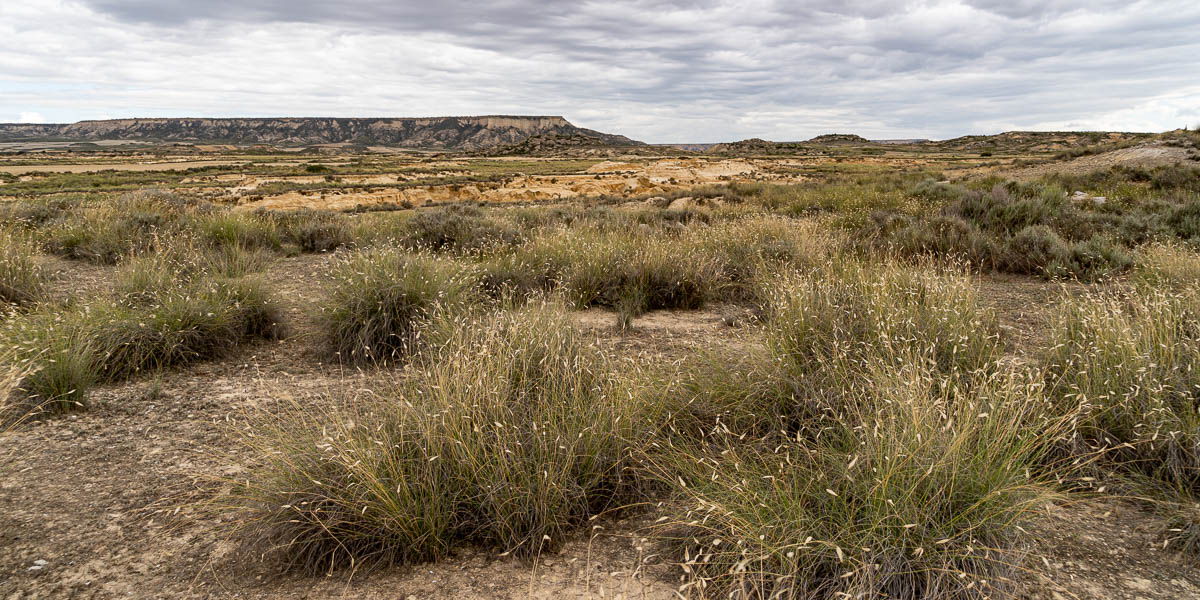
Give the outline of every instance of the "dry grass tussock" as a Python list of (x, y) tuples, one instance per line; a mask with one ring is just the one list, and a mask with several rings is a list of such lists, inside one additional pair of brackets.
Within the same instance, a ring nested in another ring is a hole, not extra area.
[(0, 323), (0, 343), (22, 364), (29, 366), (20, 386), (24, 403), (30, 410), (57, 412), (84, 406), (88, 389), (96, 383), (118, 381), (167, 367), (223, 355), (240, 344), (255, 339), (281, 337), (285, 332), (280, 309), (262, 283), (251, 277), (231, 277), (226, 274), (245, 275), (246, 257), (224, 252), (213, 254), (182, 243), (153, 255), (129, 259), (118, 274), (115, 293), (64, 306), (45, 304)]
[(578, 338), (562, 311), (536, 304), (513, 312), (447, 315), (432, 327), (433, 342), (419, 354), (414, 375), (347, 408), (320, 415), (298, 406), (246, 428), (243, 440), (253, 455), (264, 458), (236, 487), (232, 497), (242, 517), (239, 522), (294, 567), (312, 570), (421, 561), (442, 557), (461, 544), (478, 544), (518, 556), (530, 556), (555, 547), (589, 517), (628, 501), (637, 487), (637, 475), (630, 470), (630, 447), (633, 405), (602, 359)]
[(35, 241), (28, 235), (17, 230), (4, 228), (0, 230), (0, 304), (10, 304), (20, 306), (28, 306), (42, 299), (44, 295), (46, 275), (39, 259)]

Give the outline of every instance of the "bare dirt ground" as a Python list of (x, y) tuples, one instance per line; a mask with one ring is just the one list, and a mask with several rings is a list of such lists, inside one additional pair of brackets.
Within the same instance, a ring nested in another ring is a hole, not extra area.
[(802, 178), (777, 175), (769, 172), (775, 161), (686, 159), (662, 159), (646, 162), (620, 162), (606, 161), (589, 168), (585, 174), (561, 175), (516, 175), (501, 182), (485, 182), (456, 185), (435, 185), (363, 191), (341, 189), (291, 192), (264, 197), (238, 205), (239, 210), (316, 208), (334, 210), (345, 210), (387, 204), (410, 203), (414, 205), (453, 202), (536, 202), (608, 195), (634, 196), (666, 193), (700, 185), (738, 180), (767, 179), (781, 182), (798, 181)]
[[(554, 598), (673, 599), (680, 574), (664, 551), (645, 539), (645, 526), (658, 515), (653, 508), (594, 521), (594, 528), (569, 541), (561, 551), (529, 563), (470, 550), (436, 564), (325, 576), (283, 574), (224, 534), (221, 516), (197, 510), (193, 503), (214, 493), (213, 477), (236, 477), (246, 459), (234, 443), (236, 429), (252, 415), (283, 401), (326, 402), (386, 374), (343, 369), (320, 361), (312, 313), (328, 254), (279, 259), (264, 275), (285, 303), (294, 334), (287, 340), (245, 347), (227, 358), (99, 389), (88, 411), (28, 425), (3, 437), (0, 467), (0, 599), (62, 598)], [(1026, 564), (1028, 597), (1042, 600), (1127, 598), (1134, 599), (1200, 598), (1200, 579), (1192, 562), (1162, 549), (1159, 519), (1129, 501), (1098, 499), (1052, 505), (1035, 525), (1036, 545)], [(701, 350), (753, 343), (753, 329), (727, 325), (738, 307), (718, 306), (703, 311), (659, 311), (636, 318), (632, 330), (617, 330), (615, 313), (602, 310), (581, 311), (575, 317), (583, 332), (613, 358), (642, 362), (676, 361)], [(983, 277), (978, 284), (1006, 328), (1014, 332), (1016, 347), (1034, 349), (1047, 323), (1046, 309), (1060, 297), (1061, 287), (1028, 277)], [(55, 260), (57, 292), (66, 295), (96, 294), (111, 284), (111, 269)]]

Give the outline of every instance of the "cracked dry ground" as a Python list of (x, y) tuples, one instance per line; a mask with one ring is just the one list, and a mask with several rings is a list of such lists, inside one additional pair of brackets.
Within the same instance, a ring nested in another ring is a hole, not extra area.
[[(642, 532), (655, 513), (594, 521), (595, 528), (569, 541), (562, 550), (532, 564), (468, 550), (437, 564), (328, 576), (281, 574), (225, 536), (217, 517), (188, 508), (191, 501), (212, 494), (212, 476), (237, 476), (240, 467), (233, 432), (248, 414), (287, 400), (319, 402), (326, 391), (361, 388), (380, 375), (323, 364), (313, 351), (318, 342), (310, 313), (328, 255), (279, 259), (265, 275), (286, 306), (295, 333), (287, 340), (244, 347), (225, 359), (97, 390), (87, 411), (26, 426), (5, 436), (0, 474), (0, 598), (520, 598), (672, 598), (679, 582), (677, 569)], [(1065, 502), (1048, 507), (1035, 532), (1036, 544), (1026, 564), (1028, 597), (1039, 599), (1092, 598), (1200, 598), (1200, 573), (1190, 559), (1161, 550), (1160, 521), (1131, 502), (1101, 498)], [(614, 314), (596, 310), (579, 313), (578, 323), (603, 350), (624, 360), (653, 361), (676, 360), (700, 348), (749, 343), (747, 330), (725, 326), (719, 307), (706, 311), (650, 313), (637, 320), (633, 331), (617, 332)], [(1029, 332), (1045, 326), (1042, 312), (1059, 291), (1056, 285), (1022, 278), (980, 278), (981, 294), (999, 312), (1017, 348), (1037, 344)], [(58, 293), (95, 294), (111, 283), (111, 269), (56, 261)]]

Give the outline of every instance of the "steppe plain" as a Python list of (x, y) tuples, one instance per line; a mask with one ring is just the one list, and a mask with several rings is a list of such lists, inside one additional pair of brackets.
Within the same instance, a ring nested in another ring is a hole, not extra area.
[[(8, 406), (0, 451), (0, 598), (520, 598), (843, 597), (1200, 598), (1200, 253), (1200, 137), (1179, 130), (1162, 135), (1010, 134), (917, 144), (880, 144), (849, 138), (791, 145), (750, 140), (697, 152), (666, 146), (554, 145), (527, 154), (423, 152), (330, 145), (303, 150), (192, 144), (13, 148), (0, 156), (4, 299), (13, 305), (1, 324)], [(436, 514), (405, 494), (440, 498), (455, 488), (455, 509)], [(547, 434), (557, 442), (506, 463)]]

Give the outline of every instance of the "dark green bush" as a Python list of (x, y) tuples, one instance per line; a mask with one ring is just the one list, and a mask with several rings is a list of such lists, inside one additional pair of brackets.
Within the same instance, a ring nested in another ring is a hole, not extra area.
[(897, 250), (908, 255), (946, 256), (960, 258), (979, 268), (992, 268), (997, 251), (995, 242), (971, 223), (961, 218), (953, 216), (936, 216), (925, 220), (907, 220), (906, 224), (895, 229), (890, 239)]
[(1023, 229), (1007, 241), (1004, 249), (1003, 266), (1005, 270), (1018, 273), (1041, 275), (1051, 275), (1068, 262), (1072, 248), (1056, 232), (1044, 225), (1033, 225)]

